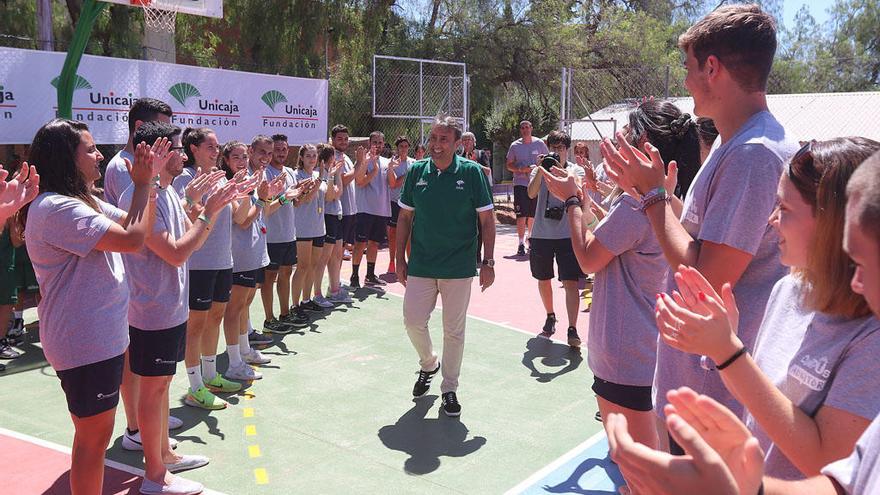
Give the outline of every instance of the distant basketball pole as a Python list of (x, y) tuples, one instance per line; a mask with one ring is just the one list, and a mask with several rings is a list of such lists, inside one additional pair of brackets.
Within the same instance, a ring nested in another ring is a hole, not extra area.
[(105, 7), (107, 3), (94, 0), (84, 0), (82, 10), (73, 35), (60, 76), (57, 88), (57, 95), (58, 117), (72, 119), (72, 102), (75, 77), (86, 46), (91, 34), (96, 19)]

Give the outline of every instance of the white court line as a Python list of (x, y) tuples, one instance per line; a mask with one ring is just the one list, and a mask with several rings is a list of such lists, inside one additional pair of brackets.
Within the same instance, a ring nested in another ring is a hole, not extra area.
[(519, 484), (505, 492), (505, 495), (515, 495), (520, 493), (548, 475), (583, 452), (599, 442), (605, 437), (604, 428), (582, 443), (533, 474)]
[[(0, 427), (0, 435), (5, 435), (68, 455), (71, 455), (71, 448), (15, 431)], [(105, 466), (113, 468), (142, 478), (145, 474), (143, 470), (109, 459), (105, 459)], [(224, 493), (215, 491), (205, 488), (202, 494), (209, 495), (225, 495)]]

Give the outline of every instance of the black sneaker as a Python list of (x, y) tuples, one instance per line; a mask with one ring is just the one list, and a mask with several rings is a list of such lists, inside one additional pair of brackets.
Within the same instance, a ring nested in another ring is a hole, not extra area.
[(0, 359), (12, 359), (19, 358), (22, 354), (22, 353), (13, 348), (8, 339), (4, 338), (0, 340)]
[(324, 308), (323, 308), (312, 300), (306, 302), (302, 302), (298, 307), (305, 311), (316, 312), (324, 312)]
[[(261, 345), (263, 346), (273, 344), (274, 340), (271, 336), (256, 331), (249, 333), (248, 338), (250, 345)], [(264, 323), (265, 328), (266, 323)]]
[(518, 250), (517, 251), (516, 256), (525, 256), (526, 254), (525, 248), (524, 244), (519, 244)]
[(378, 286), (386, 286), (387, 284), (386, 282), (378, 278), (377, 276), (373, 275), (369, 275), (365, 277), (365, 285)]
[(573, 348), (581, 348), (581, 341), (578, 335), (577, 331), (575, 327), (569, 327), (567, 331), (567, 335), (568, 345)]
[(549, 339), (555, 332), (555, 324), (557, 320), (554, 314), (548, 314), (539, 337)]
[(301, 328), (309, 326), (309, 318), (302, 309), (298, 308), (292, 308), (291, 312), (286, 316), (282, 318), (282, 322), (295, 328)]
[(433, 378), (440, 369), (440, 364), (438, 361), (437, 367), (432, 371), (423, 371), (421, 369), (418, 373), (419, 376), (413, 388), (413, 397), (418, 398), (423, 396), (428, 392)]
[(281, 319), (265, 320), (263, 326), (263, 330), (271, 333), (282, 334), (286, 334), (290, 333), (293, 329), (286, 323), (282, 320), (287, 317), (282, 317)]
[(352, 275), (350, 279), (350, 288), (355, 289), (361, 288), (359, 280), (359, 277), (355, 275)]
[(461, 406), (458, 400), (455, 392), (449, 392), (442, 394), (442, 404), (441, 408), (446, 415), (452, 417), (456, 417), (460, 416), (461, 412)]

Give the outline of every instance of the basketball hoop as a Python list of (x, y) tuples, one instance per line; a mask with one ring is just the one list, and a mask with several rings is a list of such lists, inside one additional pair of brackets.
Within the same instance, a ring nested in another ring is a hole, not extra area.
[(179, 4), (178, 2), (163, 0), (131, 0), (132, 5), (140, 6), (143, 10), (144, 16), (144, 20), (146, 28), (155, 32), (162, 32), (172, 34), (175, 32), (176, 20)]

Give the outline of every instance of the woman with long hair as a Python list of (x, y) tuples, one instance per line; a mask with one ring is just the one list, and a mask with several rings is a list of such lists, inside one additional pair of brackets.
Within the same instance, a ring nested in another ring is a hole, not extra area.
[[(335, 150), (331, 145), (319, 144), (317, 148), (321, 182), (326, 184), (326, 191), (324, 195), (324, 209), (325, 241), (314, 267), (314, 274), (312, 278), (314, 295), (312, 302), (323, 308), (332, 308), (335, 303), (323, 296), (321, 287), (325, 269), (329, 269), (330, 259), (338, 239), (341, 239), (342, 231), (342, 210), (341, 197), (343, 189), (342, 182), (342, 169), (344, 165), (344, 160), (335, 161)], [(331, 295), (339, 292), (339, 287), (335, 288), (331, 286), (328, 291)]]
[(880, 376), (876, 371), (876, 357), (880, 349), (880, 323), (871, 313), (858, 285), (850, 283), (856, 269), (843, 249), (846, 184), (857, 167), (880, 148), (878, 141), (857, 137), (808, 142), (789, 162), (778, 185), (778, 205), (769, 222), (778, 233), (782, 264), (791, 268), (791, 273), (779, 280), (773, 289), (756, 340), (753, 358), (737, 336), (738, 310), (730, 283), (724, 284), (720, 296), (697, 270), (682, 266), (675, 275), (679, 292), (657, 296), (657, 320), (663, 342), (681, 351), (704, 356), (704, 366), (717, 369), (725, 385), (748, 412), (746, 423), (765, 451), (765, 475), (791, 480), (817, 475), (824, 465), (847, 456), (872, 419), (880, 412)]
[(94, 183), (101, 177), (100, 166), (103, 157), (97, 148), (86, 124), (64, 119), (53, 119), (38, 130), (30, 147), (28, 162), (40, 173), (40, 194), (21, 214), (29, 254), (44, 297), (39, 305), (41, 342), (46, 359), (57, 373), (64, 391), (75, 430), (70, 475), (71, 492), (75, 495), (102, 493), (104, 455), (112, 433), (124, 362), (124, 353), (129, 343), (128, 312), (129, 291), (120, 252), (133, 252), (141, 248), (152, 227), (156, 194), (151, 195), (151, 183), (167, 159), (169, 146), (167, 139), (158, 141), (152, 148), (144, 143), (136, 145), (134, 165), (126, 160), (134, 189), (130, 208), (124, 212), (92, 195)]
[(311, 300), (315, 274), (315, 268), (321, 256), (326, 234), (324, 219), (324, 200), (328, 183), (321, 181), (318, 165), (318, 150), (315, 145), (307, 144), (300, 147), (295, 178), (296, 182), (312, 181), (314, 186), (296, 202), (295, 218), (297, 238), (297, 264), (292, 281), (292, 297), (295, 313), (305, 317), (304, 311), (322, 312), (325, 308)]

